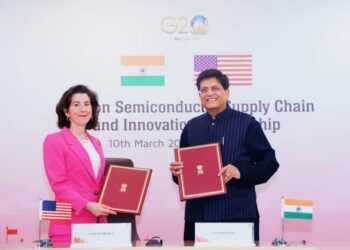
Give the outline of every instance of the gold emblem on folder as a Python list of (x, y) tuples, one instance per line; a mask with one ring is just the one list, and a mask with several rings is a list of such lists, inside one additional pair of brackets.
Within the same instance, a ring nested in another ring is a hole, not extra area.
[(123, 183), (122, 185), (121, 183), (120, 192), (125, 192), (128, 190), (126, 190), (128, 185), (125, 183)]
[(196, 169), (197, 167), (197, 175), (201, 175), (204, 174), (203, 165), (197, 165)]

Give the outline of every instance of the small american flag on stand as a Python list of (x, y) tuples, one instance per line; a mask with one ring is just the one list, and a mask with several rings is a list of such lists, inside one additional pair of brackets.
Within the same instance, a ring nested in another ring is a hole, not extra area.
[(252, 55), (246, 54), (239, 54), (234, 55), (194, 55), (194, 82), (196, 83), (197, 78), (200, 73), (205, 70), (210, 69), (215, 69), (219, 70), (229, 78), (230, 85), (242, 86), (247, 85), (252, 85)]
[(69, 203), (59, 202), (47, 200), (41, 200), (40, 203), (39, 216), (39, 220), (71, 220), (72, 209), (72, 205)]

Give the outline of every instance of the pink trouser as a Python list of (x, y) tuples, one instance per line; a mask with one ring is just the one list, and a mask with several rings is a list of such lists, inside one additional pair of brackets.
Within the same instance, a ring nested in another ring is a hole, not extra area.
[(62, 247), (70, 247), (71, 241), (71, 235), (58, 235), (56, 236), (50, 236), (50, 240), (52, 241), (53, 245), (53, 247), (59, 248)]

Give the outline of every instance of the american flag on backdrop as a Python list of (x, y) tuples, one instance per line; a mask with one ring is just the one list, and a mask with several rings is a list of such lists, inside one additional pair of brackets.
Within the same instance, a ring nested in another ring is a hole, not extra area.
[(48, 200), (41, 200), (40, 203), (39, 219), (42, 220), (71, 220), (72, 209), (72, 205), (69, 203), (59, 202)]
[(238, 55), (194, 55), (194, 82), (196, 83), (197, 78), (200, 73), (205, 70), (210, 69), (216, 69), (220, 70), (224, 74), (228, 76), (230, 85), (241, 86), (252, 85), (252, 55), (246, 54), (242, 54)]

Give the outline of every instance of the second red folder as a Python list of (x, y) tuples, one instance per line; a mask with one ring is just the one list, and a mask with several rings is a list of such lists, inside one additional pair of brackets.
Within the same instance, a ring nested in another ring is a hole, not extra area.
[(217, 176), (222, 167), (222, 162), (221, 158), (220, 147), (218, 143), (214, 143), (212, 144), (208, 144), (183, 148), (175, 148), (175, 157), (176, 161), (182, 162), (184, 166), (178, 179), (179, 187), (180, 199), (184, 200), (217, 195), (224, 194), (226, 193), (226, 186), (222, 176)]

